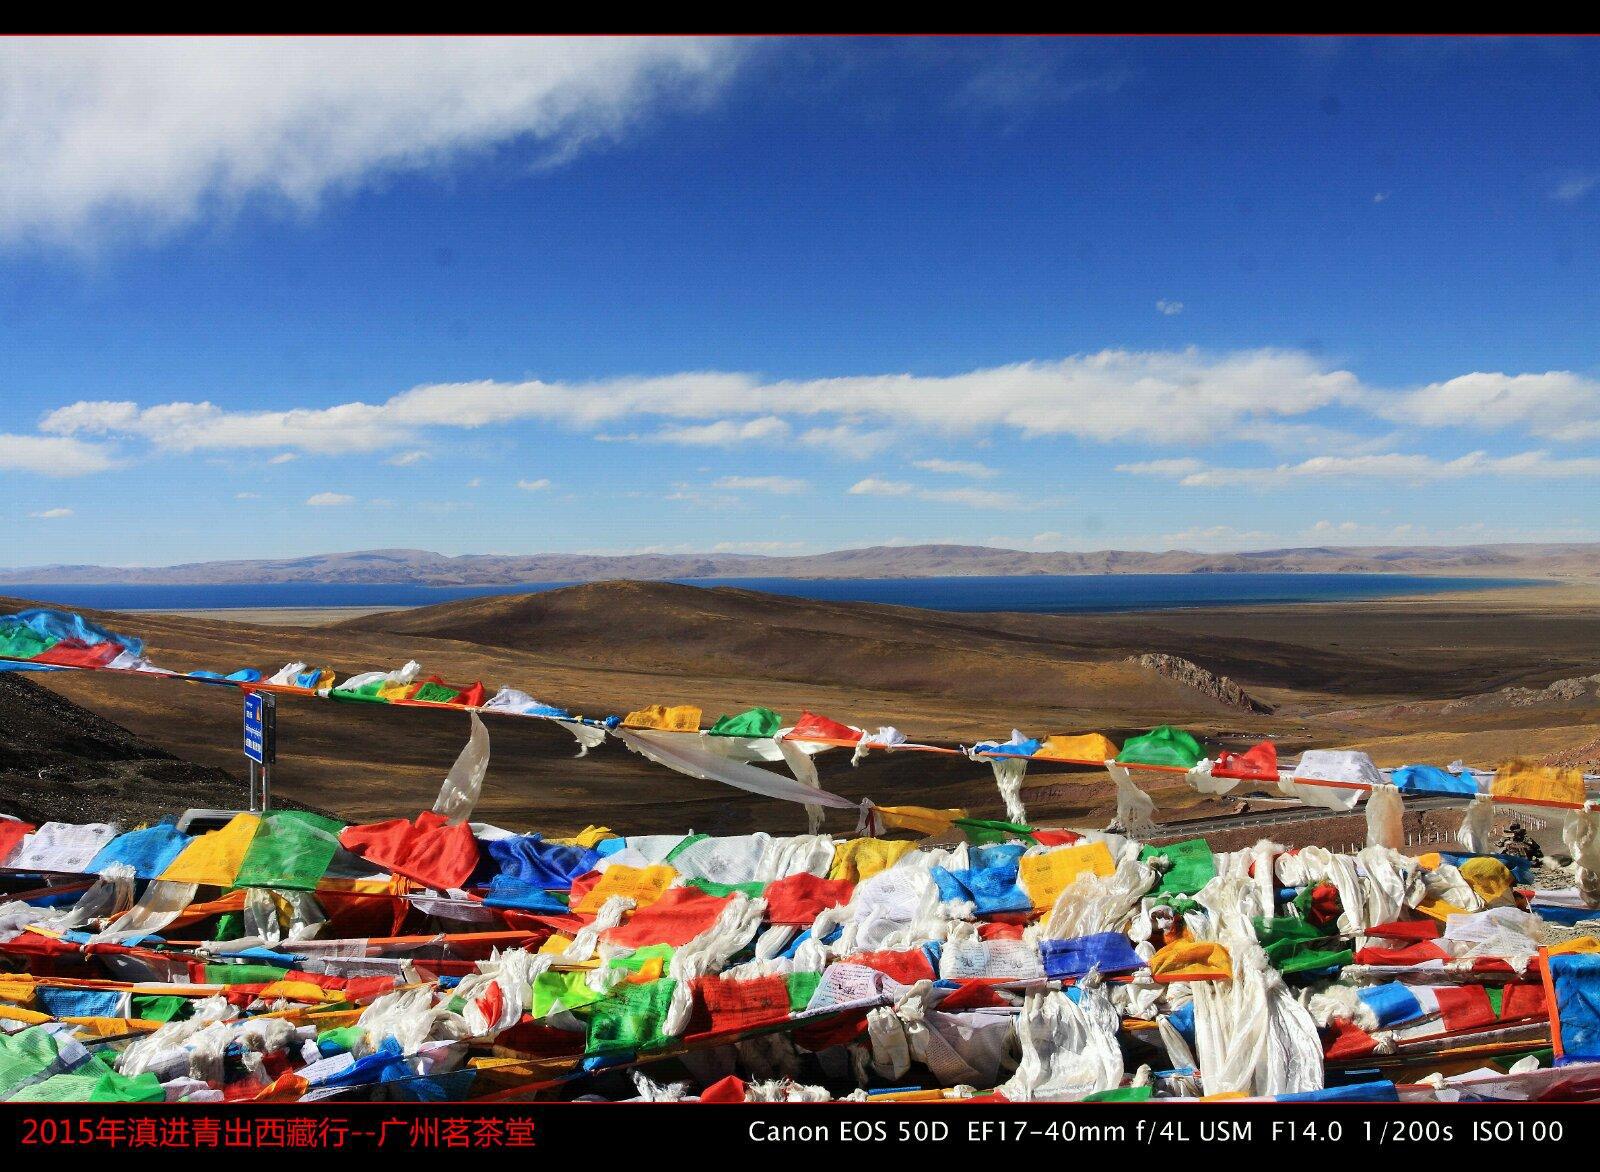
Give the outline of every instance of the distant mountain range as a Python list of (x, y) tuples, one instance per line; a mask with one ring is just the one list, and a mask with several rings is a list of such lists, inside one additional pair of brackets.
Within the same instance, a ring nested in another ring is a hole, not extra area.
[(1280, 572), (1335, 573), (1386, 573), (1571, 578), (1600, 578), (1600, 544), (1510, 544), (1439, 547), (1313, 547), (1212, 554), (1189, 551), (1031, 552), (981, 546), (936, 545), (868, 547), (810, 555), (779, 557), (744, 554), (648, 554), (615, 556), (554, 554), (448, 556), (428, 551), (399, 549), (335, 553), (296, 558), (201, 562), (162, 567), (114, 567), (91, 565), (51, 565), (0, 570), (0, 584), (104, 584), (193, 585), (315, 583), (515, 586), (522, 583), (737, 577), (827, 578), (886, 578), (960, 576)]

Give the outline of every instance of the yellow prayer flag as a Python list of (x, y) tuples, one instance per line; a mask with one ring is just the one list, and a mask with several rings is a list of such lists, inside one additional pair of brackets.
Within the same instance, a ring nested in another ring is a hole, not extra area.
[(1491, 796), (1502, 801), (1528, 800), (1565, 803), (1580, 807), (1586, 799), (1582, 771), (1575, 768), (1565, 769), (1540, 765), (1528, 759), (1512, 759), (1501, 765), (1494, 776), (1491, 786)]
[(560, 845), (566, 845), (592, 849), (601, 841), (618, 836), (611, 829), (607, 827), (590, 824), (579, 834), (568, 837), (548, 840), (553, 843)]
[(1163, 946), (1151, 958), (1149, 966), (1153, 977), (1173, 979), (1190, 979), (1211, 975), (1232, 976), (1232, 959), (1225, 947), (1213, 941), (1178, 940)]
[(1483, 902), (1485, 907), (1514, 906), (1513, 877), (1506, 865), (1496, 858), (1479, 856), (1465, 860), (1459, 868), (1460, 874)]
[(1117, 745), (1100, 733), (1089, 733), (1071, 736), (1055, 735), (1048, 737), (1034, 756), (1038, 758), (1053, 758), (1098, 763), (1115, 759), (1120, 751)]
[(1111, 875), (1116, 867), (1109, 850), (1102, 841), (1088, 844), (1062, 848), (1038, 855), (1024, 855), (1019, 860), (1019, 882), (1028, 893), (1036, 909), (1048, 909), (1053, 907), (1059, 895), (1083, 873), (1091, 873), (1102, 877)]
[(875, 806), (874, 813), (886, 828), (907, 830), (928, 835), (940, 834), (950, 830), (954, 820), (968, 818), (968, 810), (958, 808), (938, 809), (913, 806)]
[(858, 838), (837, 843), (828, 875), (829, 879), (859, 882), (892, 866), (916, 846), (912, 841), (895, 841), (872, 838)]
[(159, 878), (164, 881), (229, 887), (234, 884), (244, 857), (249, 848), (261, 821), (258, 815), (238, 814), (220, 829), (202, 835), (191, 841), (169, 865)]
[(653, 904), (661, 898), (677, 875), (676, 869), (662, 863), (640, 869), (620, 864), (609, 867), (573, 910), (580, 913), (590, 914), (598, 912), (608, 898), (615, 895), (626, 896), (633, 899), (639, 909)]
[(701, 708), (686, 705), (669, 707), (661, 705), (653, 705), (628, 713), (623, 722), (623, 727), (633, 729), (648, 729), (665, 731), (694, 732), (699, 730), (702, 715)]

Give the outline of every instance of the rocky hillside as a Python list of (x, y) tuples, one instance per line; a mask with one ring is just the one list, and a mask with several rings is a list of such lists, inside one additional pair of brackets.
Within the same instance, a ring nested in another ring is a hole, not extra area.
[(36, 823), (51, 820), (86, 822), (112, 820), (128, 825), (171, 815), (191, 807), (234, 808), (246, 801), (246, 785), (222, 771), (183, 760), (144, 742), (126, 729), (14, 673), (0, 674), (0, 811)]
[(1165, 678), (1194, 689), (1227, 706), (1251, 713), (1271, 713), (1273, 707), (1254, 698), (1229, 677), (1217, 675), (1187, 659), (1169, 654), (1148, 653), (1128, 658), (1128, 662), (1149, 670)]

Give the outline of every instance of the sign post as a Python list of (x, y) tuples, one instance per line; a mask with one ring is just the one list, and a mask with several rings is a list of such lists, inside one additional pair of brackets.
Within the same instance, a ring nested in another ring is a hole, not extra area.
[(276, 707), (275, 698), (271, 693), (245, 692), (243, 704), (243, 751), (249, 762), (250, 796), (250, 812), (255, 813), (270, 810), (271, 790), (271, 768), (275, 761)]

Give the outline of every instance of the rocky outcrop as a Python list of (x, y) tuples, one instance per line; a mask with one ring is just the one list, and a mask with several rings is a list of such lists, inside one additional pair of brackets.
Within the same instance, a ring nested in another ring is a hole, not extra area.
[(1252, 697), (1236, 682), (1225, 676), (1220, 676), (1185, 658), (1163, 653), (1148, 653), (1128, 658), (1128, 662), (1154, 672), (1165, 678), (1194, 689), (1229, 707), (1253, 713), (1271, 713), (1272, 707)]
[(1558, 680), (1543, 688), (1508, 687), (1491, 693), (1477, 695), (1446, 703), (1440, 711), (1448, 713), (1486, 708), (1524, 708), (1550, 704), (1567, 704), (1577, 702), (1592, 702), (1600, 698), (1600, 673), (1587, 676)]

